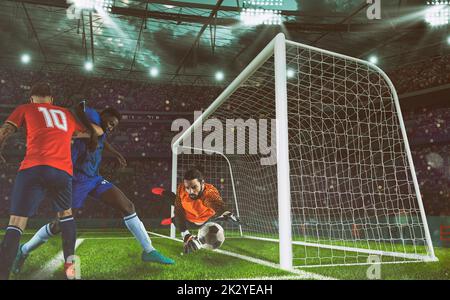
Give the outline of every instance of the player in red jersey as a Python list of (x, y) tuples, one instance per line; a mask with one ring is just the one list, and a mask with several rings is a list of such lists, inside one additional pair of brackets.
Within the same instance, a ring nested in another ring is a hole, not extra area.
[[(3, 147), (5, 140), (19, 128), (25, 126), (27, 147), (25, 158), (21, 164), (13, 187), (10, 210), (10, 220), (0, 248), (0, 279), (8, 279), (12, 263), (16, 255), (22, 233), (26, 226), (28, 218), (35, 214), (37, 208), (45, 196), (49, 196), (52, 200), (53, 207), (57, 213), (62, 234), (63, 253), (67, 264), (73, 258), (76, 238), (76, 228), (71, 209), (72, 189), (72, 178), (71, 139), (74, 134), (80, 137), (86, 137), (93, 132), (89, 124), (90, 134), (77, 134), (86, 131), (85, 127), (79, 124), (73, 114), (67, 109), (53, 105), (53, 99), (49, 85), (44, 83), (34, 85), (31, 91), (30, 103), (18, 106), (8, 118), (0, 130), (0, 151)], [(96, 127), (97, 134), (102, 133), (102, 129)]]

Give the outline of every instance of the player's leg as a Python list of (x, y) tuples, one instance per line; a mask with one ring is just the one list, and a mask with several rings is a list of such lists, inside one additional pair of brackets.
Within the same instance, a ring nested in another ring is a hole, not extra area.
[(17, 174), (12, 193), (9, 224), (6, 229), (6, 232), (0, 247), (0, 279), (8, 279), (12, 265), (18, 251), (19, 246), (22, 233), (26, 226), (28, 218), (33, 215), (45, 195), (45, 191), (42, 186), (42, 180), (39, 174), (38, 166), (21, 171)]
[(122, 213), (125, 225), (138, 241), (143, 249), (142, 260), (147, 261), (152, 261), (167, 264), (173, 264), (174, 261), (161, 255), (153, 246), (151, 240), (145, 227), (135, 211), (134, 205), (124, 194), (120, 189), (103, 179), (96, 190), (96, 196), (104, 203), (118, 210)]
[(53, 168), (52, 172), (52, 176), (53, 187), (51, 196), (53, 200), (53, 206), (57, 214), (59, 221), (59, 226), (61, 233), (63, 253), (65, 262), (66, 262), (65, 267), (66, 269), (73, 264), (74, 254), (75, 256), (76, 230), (76, 224), (72, 214), (72, 177), (68, 174), (62, 171)]
[(20, 251), (23, 255), (28, 256), (31, 252), (35, 250), (39, 247), (44, 244), (52, 237), (59, 233), (60, 233), (59, 224), (59, 220), (55, 220), (46, 224), (39, 229), (29, 241), (24, 244), (20, 246)]
[(63, 211), (58, 212), (59, 225), (61, 232), (62, 244), (64, 259), (67, 264), (72, 264), (74, 257), (75, 253), (76, 235), (76, 224), (72, 214), (72, 209), (68, 209)]
[(159, 197), (161, 201), (170, 205), (174, 205), (176, 197), (176, 194), (169, 190), (167, 190), (161, 187), (153, 187), (151, 191), (153, 194)]
[(22, 234), (26, 226), (27, 220), (29, 218), (18, 216), (11, 215), (10, 218), (9, 223), (6, 229), (5, 235), (1, 244), (0, 255), (0, 280), (7, 280), (9, 277), (11, 267), (18, 250), (19, 245)]
[(152, 194), (154, 194), (161, 203), (165, 206), (162, 210), (162, 216), (161, 214), (162, 219), (160, 223), (162, 225), (167, 225), (176, 224), (175, 221), (174, 217), (171, 217), (171, 207), (175, 204), (176, 194), (172, 192), (161, 187), (155, 187), (151, 189)]
[(30, 253), (48, 241), (52, 237), (58, 233), (59, 233), (59, 222), (56, 220), (52, 222), (47, 224), (46, 224), (39, 229), (29, 241), (24, 244), (20, 245), (15, 259), (12, 268), (12, 273), (16, 274), (20, 273), (23, 266)]
[[(19, 247), (19, 250), (13, 264), (12, 271), (14, 273), (20, 273), (23, 266), (30, 253), (39, 247), (44, 244), (52, 237), (61, 233), (61, 231), (58, 218), (57, 219), (41, 227), (29, 241)], [(74, 215), (76, 211), (84, 206), (88, 193), (96, 187), (88, 181), (81, 178), (74, 178), (72, 184), (72, 212)]]

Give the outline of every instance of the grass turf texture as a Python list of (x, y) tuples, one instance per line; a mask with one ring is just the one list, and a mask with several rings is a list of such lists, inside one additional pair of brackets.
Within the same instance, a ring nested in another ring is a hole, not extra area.
[[(143, 263), (140, 258), (141, 249), (138, 243), (129, 232), (121, 230), (107, 230), (79, 231), (78, 237), (85, 239), (77, 250), (77, 254), (81, 259), (81, 271), (83, 279), (129, 279), (133, 280), (146, 279), (186, 279), (199, 280), (212, 279), (265, 278), (294, 275), (294, 274), (210, 251), (203, 250), (187, 255), (182, 255), (182, 243), (151, 235), (154, 246), (164, 254), (176, 260), (176, 265), (165, 266), (152, 263)], [(434, 248), (440, 262), (424, 263), (388, 264), (381, 265), (381, 279), (450, 279), (450, 249), (444, 248)], [(220, 249), (277, 263), (278, 259), (278, 247), (277, 243), (229, 237)], [(29, 279), (61, 250), (61, 241), (59, 237), (51, 238), (47, 244), (34, 251), (27, 260), (21, 274), (12, 276), (13, 279)], [(366, 279), (367, 266), (341, 266), (331, 267), (306, 268), (305, 271), (340, 279)], [(47, 279), (64, 279), (61, 266)], [(22, 240), (23, 243), (32, 236), (32, 231), (27, 231)], [(294, 257), (305, 251), (294, 246)], [(317, 248), (308, 249), (307, 251), (317, 252)]]

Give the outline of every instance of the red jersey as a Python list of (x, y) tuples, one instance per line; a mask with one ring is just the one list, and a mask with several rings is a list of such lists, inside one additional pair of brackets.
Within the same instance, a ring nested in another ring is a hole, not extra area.
[(31, 103), (18, 106), (8, 118), (6, 122), (11, 124), (18, 128), (24, 126), (26, 130), (27, 144), (27, 148), (25, 157), (21, 164), (19, 170), (27, 169), (35, 166), (44, 165), (50, 166), (66, 172), (72, 176), (73, 170), (71, 156), (71, 140), (72, 136), (75, 131), (85, 131), (84, 127), (77, 123), (73, 115), (67, 109), (48, 103)]

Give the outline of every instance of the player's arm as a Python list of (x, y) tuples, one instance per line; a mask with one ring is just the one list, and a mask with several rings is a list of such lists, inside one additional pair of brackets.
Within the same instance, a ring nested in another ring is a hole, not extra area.
[(216, 218), (239, 223), (240, 222), (239, 218), (235, 216), (232, 212), (227, 209), (226, 205), (221, 196), (218, 190), (214, 188), (214, 189), (208, 192), (205, 196), (204, 205), (214, 210)]
[(7, 161), (3, 158), (2, 153), (6, 140), (13, 134), (17, 131), (17, 127), (11, 122), (5, 122), (0, 128), (0, 162), (5, 162)]
[[(85, 112), (85, 102), (83, 101), (71, 109), (72, 114), (74, 117), (77, 124), (83, 125), (85, 129), (87, 129), (88, 136), (85, 138), (89, 138), (88, 147), (89, 151), (95, 151), (98, 145), (98, 139), (99, 133), (104, 134), (102, 129), (96, 125), (92, 124), (88, 118)], [(81, 139), (79, 130), (75, 130), (75, 136)], [(82, 126), (77, 126), (78, 128)], [(94, 126), (98, 127), (96, 128)]]
[(5, 163), (5, 160), (1, 154), (3, 150), (6, 140), (13, 134), (24, 124), (25, 120), (26, 110), (26, 106), (20, 105), (14, 109), (14, 110), (9, 116), (5, 122), (0, 128), (0, 161)]
[(204, 205), (209, 208), (210, 208), (215, 211), (217, 217), (221, 215), (226, 211), (227, 211), (225, 203), (222, 198), (219, 192), (214, 188), (213, 190), (207, 192), (205, 196)]
[(109, 143), (105, 141), (104, 146), (104, 151), (108, 152), (118, 159), (119, 162), (122, 168), (126, 167), (127, 166), (127, 162), (124, 156), (119, 152)]
[(177, 194), (175, 200), (175, 219), (176, 227), (181, 233), (183, 238), (183, 242), (184, 254), (188, 254), (200, 249), (201, 248), (201, 244), (197, 237), (197, 236), (191, 234), (187, 228), (186, 220), (185, 215), (185, 211), (182, 205), (179, 189), (178, 187)]
[(175, 224), (178, 230), (183, 233), (183, 232), (187, 231), (187, 227), (186, 223), (185, 212), (181, 202), (181, 199), (179, 191), (177, 191), (177, 194), (175, 200)]
[[(89, 132), (85, 132), (75, 131), (72, 137), (75, 138), (89, 138), (91, 137), (91, 133)], [(95, 124), (91, 123), (93, 129), (96, 135), (99, 136), (103, 135), (104, 133), (103, 129), (99, 126)]]

